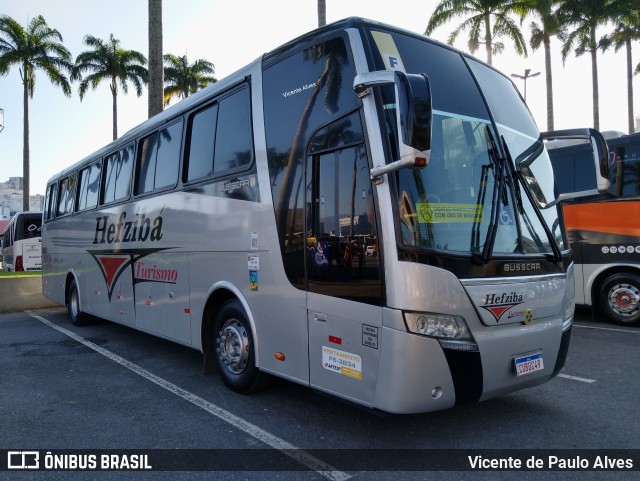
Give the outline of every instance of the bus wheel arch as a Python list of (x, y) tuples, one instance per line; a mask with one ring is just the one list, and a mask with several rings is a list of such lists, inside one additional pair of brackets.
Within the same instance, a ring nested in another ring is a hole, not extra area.
[(268, 377), (265, 373), (259, 371), (257, 359), (257, 348), (255, 326), (248, 307), (241, 294), (234, 289), (226, 286), (215, 290), (210, 294), (204, 310), (201, 337), (205, 374), (217, 370), (225, 385), (234, 392), (245, 394), (257, 391), (266, 386)]
[(69, 272), (66, 279), (65, 296), (65, 303), (67, 307), (68, 315), (73, 325), (78, 326), (82, 326), (88, 324), (88, 318), (87, 314), (83, 313), (81, 309), (81, 305), (79, 289), (79, 285), (73, 273)]
[(216, 370), (214, 357), (215, 351), (213, 334), (214, 324), (213, 320), (222, 305), (227, 301), (235, 298), (235, 294), (226, 288), (219, 288), (210, 293), (204, 308), (201, 326), (201, 344), (204, 357), (204, 373), (207, 374), (214, 372)]
[(592, 295), (592, 299), (597, 300), (597, 310), (611, 320), (620, 324), (635, 324), (640, 322), (640, 270), (629, 268), (620, 268), (607, 271), (600, 275), (594, 284)]

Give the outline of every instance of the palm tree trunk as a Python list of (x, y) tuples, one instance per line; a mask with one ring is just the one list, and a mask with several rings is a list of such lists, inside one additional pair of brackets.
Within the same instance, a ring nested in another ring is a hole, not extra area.
[(487, 58), (487, 63), (492, 66), (492, 39), (490, 21), (490, 14), (486, 12), (485, 17), (485, 43)]
[(115, 141), (117, 138), (117, 87), (116, 78), (114, 77), (111, 84), (110, 88), (112, 93), (112, 105), (113, 127), (113, 140)]
[(318, 27), (322, 27), (326, 25), (326, 0), (317, 0), (318, 18)]
[(149, 118), (163, 111), (163, 88), (164, 84), (163, 59), (163, 40), (162, 17), (162, 0), (149, 0), (148, 5), (149, 14), (148, 27), (149, 55), (149, 71), (148, 87), (149, 85), (148, 114)]
[(631, 41), (628, 37), (625, 42), (627, 58), (627, 82), (628, 104), (628, 129), (629, 134), (633, 134), (635, 129), (634, 124), (633, 97), (633, 77), (632, 54)]
[(592, 73), (593, 95), (593, 123), (594, 129), (599, 130), (599, 91), (598, 80), (597, 57), (597, 45), (595, 39), (595, 28), (592, 28), (591, 35), (591, 45)]
[(553, 95), (552, 67), (551, 64), (550, 39), (549, 35), (545, 35), (544, 40), (545, 66), (547, 98), (547, 131), (554, 131), (554, 118)]
[(23, 65), (24, 78), (23, 79), (24, 86), (23, 93), (23, 211), (28, 212), (30, 209), (30, 161), (29, 136), (29, 82), (30, 84), (29, 70), (27, 66)]

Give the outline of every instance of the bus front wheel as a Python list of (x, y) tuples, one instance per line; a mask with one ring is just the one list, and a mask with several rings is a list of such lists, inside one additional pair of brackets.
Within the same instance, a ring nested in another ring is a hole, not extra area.
[(632, 324), (640, 321), (640, 277), (636, 275), (627, 273), (613, 275), (607, 278), (602, 284), (600, 290), (600, 306), (603, 314), (607, 317), (615, 322), (622, 324)]
[(73, 280), (69, 288), (69, 291), (67, 303), (68, 315), (73, 325), (78, 326), (82, 326), (87, 324), (88, 320), (87, 315), (83, 313), (80, 308), (80, 303), (77, 284), (75, 280)]
[(249, 322), (242, 306), (237, 300), (229, 300), (223, 304), (216, 317), (214, 327), (214, 344), (216, 365), (224, 383), (232, 391), (244, 394), (254, 392), (265, 386), (267, 375), (260, 372), (256, 365), (255, 358), (255, 346)]

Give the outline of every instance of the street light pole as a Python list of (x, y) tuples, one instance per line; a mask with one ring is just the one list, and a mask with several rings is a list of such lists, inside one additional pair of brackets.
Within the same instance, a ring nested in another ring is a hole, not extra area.
[(541, 73), (539, 72), (538, 72), (531, 74), (531, 69), (525, 69), (524, 74), (524, 76), (516, 74), (511, 74), (512, 77), (518, 78), (524, 80), (524, 99), (526, 103), (527, 93), (527, 79), (533, 77), (537, 76)]

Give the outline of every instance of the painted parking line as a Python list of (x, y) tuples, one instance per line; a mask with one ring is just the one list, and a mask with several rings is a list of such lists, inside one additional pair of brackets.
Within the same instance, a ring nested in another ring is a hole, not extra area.
[(574, 327), (584, 328), (585, 329), (600, 330), (617, 332), (635, 334), (640, 334), (640, 330), (629, 329), (617, 328), (602, 327), (596, 326), (591, 326), (576, 324), (574, 324)]
[(574, 376), (565, 374), (559, 374), (558, 377), (571, 380), (587, 383), (592, 383), (596, 382), (596, 380)]
[[(574, 324), (574, 327), (583, 328), (583, 329), (600, 330), (617, 332), (626, 333), (636, 334), (640, 334), (640, 330), (625, 329), (619, 328), (614, 328), (594, 326), (590, 326), (578, 324)], [(559, 374), (558, 377), (571, 380), (587, 383), (593, 383), (597, 380), (563, 374)]]
[(346, 481), (353, 476), (337, 470), (323, 461), (311, 455), (282, 439), (238, 416), (150, 372), (138, 365), (123, 358), (44, 318), (29, 311), (24, 312), (30, 316), (126, 368), (161, 387), (175, 395), (197, 406), (236, 428), (261, 441), (274, 449), (278, 450), (331, 481)]

